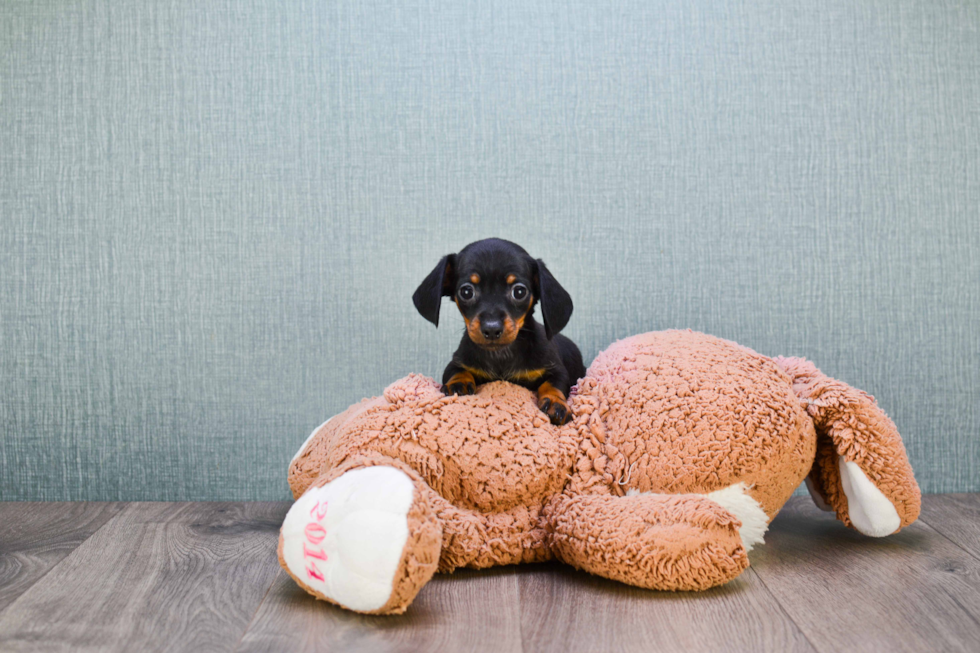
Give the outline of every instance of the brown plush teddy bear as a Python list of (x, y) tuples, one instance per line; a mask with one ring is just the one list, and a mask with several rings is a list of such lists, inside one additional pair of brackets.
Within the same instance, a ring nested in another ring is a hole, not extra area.
[(868, 394), (826, 376), (804, 359), (768, 358), (734, 343), (688, 330), (649, 333), (618, 341), (598, 356), (570, 396), (573, 421), (562, 427), (552, 426), (527, 389), (504, 382), (486, 383), (473, 396), (445, 396), (434, 380), (413, 374), (389, 386), (381, 397), (364, 400), (316, 429), (291, 462), (288, 479), (296, 501), (283, 523), (279, 541), (279, 562), (302, 587), (315, 596), (361, 613), (402, 613), (434, 572), (557, 559), (599, 576), (650, 589), (701, 590), (730, 581), (749, 565), (748, 552), (761, 541), (768, 524), (804, 478), (815, 501), (848, 525), (869, 536), (889, 535), (917, 519), (921, 496), (896, 427)]

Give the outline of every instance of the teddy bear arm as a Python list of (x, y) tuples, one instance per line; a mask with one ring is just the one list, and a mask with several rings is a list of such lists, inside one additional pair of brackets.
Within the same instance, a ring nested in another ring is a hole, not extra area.
[(449, 573), (458, 568), (486, 568), (494, 566), (546, 561), (552, 558), (545, 530), (541, 522), (541, 508), (531, 506), (520, 506), (498, 513), (488, 513), (457, 507), (431, 489), (429, 501), (443, 525), (443, 547), (438, 569), (439, 573)]
[(604, 495), (562, 495), (554, 499), (545, 510), (552, 550), (558, 559), (591, 573), (639, 587), (662, 590), (702, 590), (730, 581), (749, 565), (747, 554), (739, 534), (740, 521), (722, 506), (702, 495), (643, 494), (623, 497)]

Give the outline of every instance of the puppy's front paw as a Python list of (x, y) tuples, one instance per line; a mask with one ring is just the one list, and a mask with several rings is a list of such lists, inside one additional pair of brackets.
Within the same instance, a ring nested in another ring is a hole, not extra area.
[(465, 371), (453, 375), (444, 386), (443, 390), (446, 395), (471, 395), (476, 393), (476, 384), (473, 376), (469, 371)]
[(552, 424), (560, 426), (568, 423), (571, 419), (571, 413), (566, 402), (564, 394), (546, 382), (539, 387), (538, 392), (538, 408), (548, 415)]

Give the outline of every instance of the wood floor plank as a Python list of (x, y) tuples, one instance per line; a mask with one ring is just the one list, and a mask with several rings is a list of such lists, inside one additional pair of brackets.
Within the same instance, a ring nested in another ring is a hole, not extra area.
[(524, 568), (504, 567), (479, 571), (461, 570), (451, 575), (438, 575), (424, 587), (405, 614), (394, 616), (370, 616), (353, 613), (314, 598), (299, 588), (285, 572), (281, 572), (238, 648), (243, 652), (316, 651), (331, 650), (377, 652), (478, 651), (509, 653), (521, 650), (517, 576)]
[(923, 507), (920, 519), (980, 560), (980, 494), (949, 494), (947, 495), (930, 495), (923, 497)]
[(976, 651), (980, 642), (980, 562), (921, 521), (895, 535), (879, 539), (865, 537), (837, 522), (832, 515), (818, 510), (806, 497), (792, 499), (775, 519), (766, 538), (766, 545), (755, 554), (754, 570), (819, 651)]
[(59, 503), (4, 502), (0, 504), (0, 556), (0, 613), (2, 611), (121, 510), (125, 504), (119, 503), (72, 502)]
[(312, 599), (279, 569), (275, 553), (276, 535), (290, 503), (0, 504), (0, 650), (119, 650), (268, 651), (297, 650), (410, 651), (742, 650), (857, 651), (977, 650), (980, 629), (980, 495), (926, 496), (921, 521), (892, 538), (870, 539), (844, 527), (804, 498), (792, 499), (772, 525), (764, 546), (751, 553), (752, 567), (732, 583), (705, 593), (653, 593), (597, 578), (556, 563), (463, 572), (433, 579), (404, 616), (368, 618)]
[(557, 563), (523, 567), (520, 579), (523, 646), (526, 651), (689, 651), (813, 651), (811, 646), (750, 569), (728, 584), (705, 592), (656, 592), (633, 587), (587, 574)]
[(197, 651), (233, 651), (278, 571), (275, 549), (278, 528), (289, 504), (224, 505), (137, 504), (128, 506), (26, 591), (0, 615), (0, 650)]
[(129, 523), (172, 523), (207, 525), (212, 528), (228, 530), (238, 527), (250, 530), (279, 529), (292, 502), (130, 502), (120, 517)]

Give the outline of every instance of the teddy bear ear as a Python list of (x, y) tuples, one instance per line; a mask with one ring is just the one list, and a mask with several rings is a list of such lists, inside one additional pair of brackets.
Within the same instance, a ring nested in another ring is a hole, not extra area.
[(548, 340), (560, 332), (567, 324), (573, 312), (573, 305), (571, 297), (554, 277), (541, 259), (536, 259), (535, 264), (535, 270), (533, 282), (533, 291), (541, 306), (543, 320)]
[(439, 262), (420, 284), (413, 295), (413, 303), (420, 314), (429, 321), (438, 326), (441, 301), (443, 296), (452, 296), (455, 290), (456, 278), (455, 279), (456, 254), (449, 254), (441, 258)]

